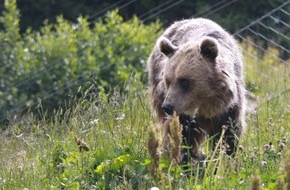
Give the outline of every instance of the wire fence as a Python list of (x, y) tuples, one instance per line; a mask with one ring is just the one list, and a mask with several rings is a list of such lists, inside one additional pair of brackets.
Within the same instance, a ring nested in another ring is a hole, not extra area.
[[(286, 64), (290, 63), (286, 60), (290, 58), (290, 36), (289, 38), (290, 30), (290, 1), (286, 1), (286, 2), (271, 11), (233, 34), (236, 38), (252, 45), (257, 49), (261, 55), (266, 54), (270, 55), (279, 62)], [(269, 51), (269, 47), (271, 47), (279, 50), (279, 55), (274, 54)]]
[[(289, 95), (290, 89), (290, 85), (287, 85), (286, 78), (290, 78), (290, 73), (289, 69), (290, 63), (290, 18), (290, 1), (288, 0), (279, 6), (253, 22), (234, 33), (235, 38), (242, 42), (244, 45), (242, 50), (246, 58), (248, 56), (256, 60), (257, 64), (254, 66), (250, 66), (252, 71), (254, 67), (257, 70), (254, 71), (258, 78), (263, 78), (262, 85), (265, 96), (261, 102), (259, 102), (257, 108), (285, 95)], [(279, 71), (279, 77), (273, 73), (280, 67), (284, 68), (283, 72)], [(265, 58), (267, 56), (267, 63), (264, 64)], [(273, 64), (268, 64), (270, 59)], [(256, 49), (253, 52), (251, 48)], [(246, 61), (245, 65), (249, 67)], [(265, 68), (269, 68), (266, 71)], [(267, 67), (264, 66), (267, 64)]]
[[(289, 46), (290, 42), (290, 38), (289, 36), (290, 30), (289, 26), (290, 20), (290, 15), (289, 11), (290, 7), (290, 1), (286, 1), (285, 3), (258, 19), (254, 21), (245, 27), (234, 33), (234, 35), (237, 39), (249, 44), (257, 49), (260, 55), (266, 54), (269, 55), (278, 62), (289, 66), (290, 48)], [(169, 10), (182, 3), (185, 0), (174, 1), (170, 0), (160, 4), (146, 13), (142, 14), (139, 18), (144, 22), (157, 17), (162, 13)], [(137, 0), (126, 1), (121, 0), (90, 16), (88, 20), (92, 24), (106, 12), (116, 8), (122, 9), (136, 2)], [(238, 0), (223, 0), (202, 11), (193, 16), (209, 16), (236, 2)], [(33, 76), (25, 78), (24, 80), (19, 83), (15, 83), (14, 86), (17, 87), (36, 79), (44, 73), (53, 69), (58, 64), (53, 64), (40, 72), (35, 73)], [(38, 98), (44, 101), (54, 96), (57, 92), (52, 90), (44, 96)], [(77, 79), (75, 81), (71, 81), (71, 85), (66, 85), (66, 88), (82, 85)], [(27, 105), (20, 105), (7, 112), (12, 113), (15, 111), (24, 109)], [(255, 58), (259, 57), (259, 55), (254, 54), (244, 49), (244, 53)], [(273, 47), (279, 50), (279, 55), (275, 54), (269, 50), (269, 47)], [(6, 116), (0, 116), (0, 121), (1, 123)], [(59, 64), (62, 64), (63, 60), (60, 57)], [(285, 93), (289, 91), (289, 89), (285, 89)], [(35, 106), (38, 102), (34, 102)]]

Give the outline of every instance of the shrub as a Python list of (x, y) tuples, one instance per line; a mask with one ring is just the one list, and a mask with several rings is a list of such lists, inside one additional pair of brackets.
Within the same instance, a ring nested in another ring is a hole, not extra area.
[(33, 31), (29, 29), (23, 34), (19, 34), (19, 16), (15, 1), (10, 1), (10, 3), (6, 2), (6, 10), (1, 18), (1, 24), (3, 29), (0, 33), (0, 59), (1, 68), (0, 73), (1, 77), (0, 82), (0, 107), (1, 123), (8, 117), (18, 114), (30, 108), (33, 112), (37, 106), (44, 112), (52, 113), (53, 108), (64, 107), (70, 96), (74, 96), (82, 89), (86, 89), (93, 84), (97, 90), (103, 90), (108, 91), (111, 87), (120, 86), (121, 90), (127, 80), (128, 81), (133, 72), (140, 80), (144, 78), (146, 59), (151, 50), (160, 27), (158, 22), (147, 25), (142, 24), (139, 19), (135, 17), (130, 20), (125, 22), (121, 16), (119, 16), (117, 10), (108, 13), (105, 18), (100, 19), (94, 23), (89, 23), (87, 19), (83, 17), (79, 17), (76, 23), (72, 23), (59, 16), (56, 24), (49, 24), (45, 21), (43, 27), (38, 31)]

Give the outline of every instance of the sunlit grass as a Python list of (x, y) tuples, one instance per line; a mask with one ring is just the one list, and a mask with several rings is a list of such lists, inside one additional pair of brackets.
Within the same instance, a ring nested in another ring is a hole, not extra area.
[(0, 189), (7, 189), (112, 189), (147, 189), (154, 186), (163, 189), (250, 189), (255, 184), (259, 183), (264, 189), (277, 189), (284, 186), (288, 179), (284, 168), (289, 172), (289, 163), (285, 165), (287, 152), (290, 145), (290, 92), (288, 92), (290, 71), (289, 66), (276, 63), (266, 56), (262, 61), (245, 54), (245, 75), (247, 87), (255, 94), (258, 100), (258, 109), (247, 114), (247, 129), (244, 135), (238, 152), (235, 158), (230, 158), (223, 154), (215, 154), (207, 148), (208, 141), (204, 143), (204, 148), (210, 159), (205, 163), (192, 163), (186, 169), (182, 166), (175, 167), (166, 160), (160, 160), (161, 178), (155, 178), (148, 169), (152, 160), (147, 150), (147, 126), (156, 122), (147, 97), (145, 87), (133, 77), (126, 86), (127, 95), (121, 95), (117, 88), (108, 94), (103, 93), (95, 94), (93, 89), (88, 89), (80, 100), (72, 102), (67, 111), (58, 110), (55, 114), (55, 118), (50, 120), (44, 116), (39, 121), (31, 114), (15, 119), (7, 129), (1, 133), (0, 156)]

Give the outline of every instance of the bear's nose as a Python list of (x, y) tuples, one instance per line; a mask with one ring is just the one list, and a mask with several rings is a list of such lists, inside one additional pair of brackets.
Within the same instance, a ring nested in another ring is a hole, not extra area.
[(173, 106), (169, 104), (163, 104), (161, 107), (163, 110), (164, 111), (169, 115), (173, 115)]

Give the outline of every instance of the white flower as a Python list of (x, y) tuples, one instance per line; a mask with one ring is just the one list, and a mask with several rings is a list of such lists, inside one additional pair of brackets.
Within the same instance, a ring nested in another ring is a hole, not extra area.
[(95, 125), (99, 124), (99, 119), (95, 119), (89, 122), (90, 125)]
[(265, 167), (267, 166), (267, 162), (266, 161), (262, 161), (261, 164), (264, 168)]
[(124, 120), (125, 118), (125, 114), (123, 113), (118, 117), (117, 116), (116, 120)]

